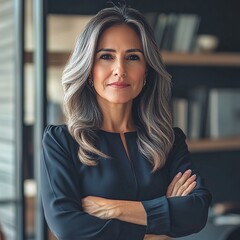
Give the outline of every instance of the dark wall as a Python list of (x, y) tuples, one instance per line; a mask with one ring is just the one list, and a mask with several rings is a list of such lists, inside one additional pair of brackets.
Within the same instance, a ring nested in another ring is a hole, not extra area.
[(217, 151), (219, 152), (192, 153), (192, 159), (196, 165), (201, 174), (204, 178), (207, 186), (212, 194), (213, 198), (213, 203), (228, 201), (233, 201), (240, 202), (240, 192), (239, 188), (240, 184), (240, 151)]

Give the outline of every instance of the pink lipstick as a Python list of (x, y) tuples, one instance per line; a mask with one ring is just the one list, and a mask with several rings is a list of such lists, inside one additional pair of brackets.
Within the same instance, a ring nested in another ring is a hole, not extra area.
[(130, 86), (131, 85), (125, 82), (121, 82), (117, 81), (118, 82), (114, 82), (106, 85), (109, 86), (116, 88), (125, 88)]

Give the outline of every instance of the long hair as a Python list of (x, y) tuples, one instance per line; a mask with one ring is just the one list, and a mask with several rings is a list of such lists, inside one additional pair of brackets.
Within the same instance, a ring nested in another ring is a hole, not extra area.
[(106, 29), (116, 24), (126, 24), (137, 32), (141, 40), (144, 54), (148, 69), (146, 84), (141, 92), (133, 101), (133, 114), (137, 130), (137, 142), (139, 150), (152, 165), (154, 172), (165, 164), (168, 155), (173, 145), (174, 137), (172, 126), (172, 117), (169, 104), (171, 93), (171, 78), (165, 69), (160, 56), (160, 52), (156, 43), (153, 32), (151, 28), (141, 13), (134, 9), (123, 6), (116, 6), (104, 9), (94, 16), (87, 25), (77, 41), (75, 48), (63, 72), (62, 81), (64, 92), (64, 108), (69, 132), (79, 145), (78, 155), (81, 162), (87, 165), (92, 166), (96, 165), (98, 156), (108, 158), (105, 154), (95, 147), (94, 142), (97, 137), (96, 131), (102, 127), (102, 114), (96, 100), (95, 94), (89, 83), (97, 46), (99, 38)]

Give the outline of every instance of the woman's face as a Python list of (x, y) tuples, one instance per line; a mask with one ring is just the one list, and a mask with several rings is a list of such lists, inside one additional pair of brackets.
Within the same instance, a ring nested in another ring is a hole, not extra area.
[(113, 26), (105, 30), (102, 34), (99, 40), (95, 57), (92, 74), (93, 76), (93, 82), (98, 102), (105, 103), (123, 104), (131, 102), (141, 91), (143, 87), (146, 75), (146, 62), (143, 53), (141, 40), (136, 32), (125, 24)]

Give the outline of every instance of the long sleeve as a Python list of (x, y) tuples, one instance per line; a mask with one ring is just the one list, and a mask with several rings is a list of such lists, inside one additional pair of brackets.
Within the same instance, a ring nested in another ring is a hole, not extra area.
[(203, 181), (190, 159), (190, 155), (185, 140), (185, 134), (179, 129), (175, 127), (175, 142), (172, 151), (169, 156), (169, 162), (167, 162), (167, 167), (169, 168), (170, 182), (177, 173), (186, 171), (187, 169), (191, 169), (193, 173), (197, 175), (197, 184), (195, 188), (188, 196), (180, 197), (174, 197), (168, 198), (164, 196), (154, 199), (143, 201), (142, 202), (147, 214), (147, 233), (156, 234), (164, 234), (173, 237), (179, 237), (191, 234), (200, 231), (205, 226), (208, 215), (208, 210), (211, 200), (211, 195), (205, 186)]
[(129, 235), (129, 239), (143, 239), (146, 228), (142, 226), (128, 223), (113, 219), (111, 220), (103, 220), (83, 212), (81, 204), (81, 192), (78, 175), (75, 164), (72, 158), (71, 150), (73, 141), (69, 141), (70, 135), (60, 126), (48, 126), (44, 132), (43, 141), (43, 148), (41, 162), (41, 190), (44, 212), (46, 220), (51, 230), (59, 240), (78, 240), (87, 239), (112, 240), (114, 239), (123, 240)]

